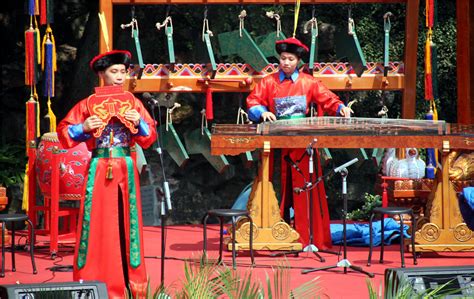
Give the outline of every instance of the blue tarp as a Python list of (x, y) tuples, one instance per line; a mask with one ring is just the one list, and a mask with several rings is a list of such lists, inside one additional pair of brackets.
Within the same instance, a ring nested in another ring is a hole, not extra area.
[(459, 207), (464, 221), (468, 227), (469, 229), (474, 230), (474, 187), (467, 187), (463, 189), (463, 190), (459, 195)]
[[(347, 224), (347, 244), (353, 246), (370, 246), (369, 224)], [(391, 244), (395, 239), (399, 239), (400, 231), (400, 227), (398, 223), (391, 218), (387, 218), (384, 222), (384, 232), (385, 244)], [(246, 209), (248, 200), (251, 190), (252, 184), (248, 184), (239, 195), (231, 209)], [(342, 244), (343, 240), (343, 229), (342, 224), (331, 224), (330, 226), (332, 241), (334, 245)], [(381, 243), (381, 221), (373, 221), (374, 238), (373, 241), (374, 246), (379, 246)], [(404, 224), (404, 234), (406, 238), (410, 237), (407, 232), (408, 226)], [(291, 208), (290, 212), (290, 216), (293, 217), (293, 212)]]
[[(369, 224), (347, 224), (347, 244), (351, 246), (369, 246), (370, 244)], [(400, 224), (391, 218), (384, 219), (384, 244), (391, 244), (395, 239), (399, 239), (400, 235)], [(333, 244), (338, 245), (343, 243), (343, 224), (331, 224), (330, 227), (332, 240)], [(381, 243), (381, 221), (373, 221), (373, 245), (378, 247)], [(408, 226), (404, 224), (404, 234), (405, 238), (409, 238), (410, 236), (407, 232)]]

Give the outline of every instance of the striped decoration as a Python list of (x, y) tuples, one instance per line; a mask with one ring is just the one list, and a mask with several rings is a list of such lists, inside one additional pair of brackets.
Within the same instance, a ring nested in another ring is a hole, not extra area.
[(50, 24), (54, 22), (54, 12), (53, 14), (54, 8), (54, 1), (52, 0), (39, 0), (40, 2), (40, 10), (39, 8), (40, 14), (40, 24), (43, 25)]

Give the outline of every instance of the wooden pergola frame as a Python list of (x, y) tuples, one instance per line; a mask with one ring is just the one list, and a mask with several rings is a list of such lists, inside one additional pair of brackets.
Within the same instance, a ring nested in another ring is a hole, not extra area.
[[(365, 3), (406, 3), (404, 67), (404, 74), (388, 75), (385, 83), (381, 74), (358, 77), (345, 74), (341, 75), (322, 76), (316, 76), (331, 89), (336, 90), (401, 90), (403, 94), (402, 110), (401, 112), (402, 118), (415, 118), (417, 55), (419, 0), (301, 0), (301, 4), (342, 4)], [(205, 5), (218, 4), (234, 4), (238, 5), (247, 4), (293, 4), (295, 0), (100, 0), (100, 11), (104, 13), (109, 34), (109, 46), (113, 49), (113, 5), (157, 5), (180, 4), (201, 4)], [(128, 79), (125, 86), (132, 92), (176, 92), (172, 87), (183, 86), (189, 87), (184, 91), (193, 92), (205, 92), (210, 79), (205, 77), (199, 79), (193, 78), (184, 78), (171, 75), (165, 77), (149, 78), (143, 78), (139, 80), (135, 78)], [(251, 84), (241, 84), (247, 78), (243, 77), (233, 82), (223, 82), (213, 86), (213, 91), (223, 92), (250, 91), (261, 78), (256, 77)], [(99, 43), (100, 53), (106, 52), (106, 43), (102, 37)]]

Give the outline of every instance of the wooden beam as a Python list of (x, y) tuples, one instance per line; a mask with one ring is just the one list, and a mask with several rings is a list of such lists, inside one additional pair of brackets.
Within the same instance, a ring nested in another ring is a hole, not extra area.
[[(293, 4), (296, 2), (293, 0), (107, 0), (112, 2), (114, 4), (120, 4), (125, 5), (129, 4), (138, 5), (152, 5), (161, 4), (163, 5), (172, 4), (239, 4)], [(412, 0), (301, 0), (301, 3), (306, 4), (342, 4), (365, 3), (383, 3), (387, 4), (392, 3), (406, 3)]]
[(457, 122), (464, 124), (472, 124), (474, 121), (474, 106), (473, 102), (474, 96), (474, 89), (471, 87), (474, 82), (474, 76), (470, 75), (474, 65), (474, 59), (472, 59), (472, 48), (474, 45), (474, 25), (472, 21), (474, 17), (474, 5), (470, 3), (470, 0), (457, 0), (456, 14), (457, 20), (457, 98)]
[(404, 58), (405, 70), (405, 88), (403, 94), (402, 112), (400, 117), (407, 119), (411, 119), (415, 118), (416, 102), (416, 78), (417, 60), (418, 38), (418, 24), (419, 4), (419, 0), (408, 0), (406, 7), (406, 14), (405, 21), (406, 19), (405, 34), (405, 54)]
[[(218, 80), (226, 80), (226, 78), (217, 78), (215, 81), (211, 80), (206, 81), (204, 78), (199, 78), (183, 76), (169, 77), (170, 76), (154, 77), (148, 78), (144, 75), (141, 80), (133, 79), (127, 79), (125, 85), (125, 89), (135, 93), (150, 92), (197, 92), (195, 93), (205, 92), (209, 84), (215, 92), (250, 92), (262, 78), (260, 77), (254, 77), (251, 84), (246, 84), (245, 81), (248, 77), (233, 77), (230, 82), (223, 82)], [(330, 90), (342, 90), (346, 91), (357, 90), (402, 90), (404, 85), (405, 78), (403, 74), (386, 76), (388, 84), (383, 84), (383, 75), (370, 75), (359, 77), (354, 76), (353, 78), (346, 75), (316, 75), (315, 77), (322, 81)]]

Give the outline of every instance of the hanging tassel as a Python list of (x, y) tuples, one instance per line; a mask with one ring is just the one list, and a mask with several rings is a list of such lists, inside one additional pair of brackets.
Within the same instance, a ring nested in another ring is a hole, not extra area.
[(56, 65), (56, 50), (54, 38), (52, 31), (49, 25), (48, 26), (45, 35), (43, 39), (43, 43), (42, 48), (43, 48), (42, 65), (42, 69), (45, 73), (44, 85), (44, 97), (54, 97), (54, 88)]
[(40, 15), (40, 13), (39, 0), (34, 0), (34, 13), (35, 17), (36, 15)]
[(37, 115), (39, 110), (38, 108), (38, 104), (32, 94), (29, 99), (26, 103), (26, 149), (28, 149), (28, 145), (30, 141), (35, 141), (36, 137), (38, 137), (38, 126)]
[[(30, 25), (29, 29), (25, 33), (25, 85), (32, 86), (38, 82), (39, 74), (39, 68), (38, 66), (41, 62), (40, 57), (40, 35), (35, 16), (30, 16)], [(35, 27), (33, 27), (33, 19), (35, 24)]]
[(213, 118), (213, 105), (212, 94), (212, 90), (209, 86), (206, 90), (206, 119), (208, 120), (212, 120)]
[(52, 0), (40, 0), (40, 23), (41, 25), (50, 24), (54, 22), (54, 1)]
[(295, 5), (294, 19), (294, 23), (293, 38), (297, 37), (296, 36), (296, 33), (298, 25), (298, 20), (299, 16), (300, 6), (301, 0), (296, 0)]
[(98, 13), (99, 18), (101, 27), (102, 36), (104, 40), (106, 47), (107, 51), (110, 51), (109, 42), (109, 36), (108, 31), (107, 24), (104, 12), (99, 12), (101, 13)]
[[(426, 149), (427, 153), (426, 170), (426, 178), (433, 179), (435, 176), (435, 170), (436, 162), (435, 149), (431, 148), (427, 148), (429, 149)], [(430, 108), (429, 112), (425, 115), (425, 119), (428, 120), (434, 120), (434, 115), (431, 105), (431, 101), (430, 103)]]
[(22, 210), (28, 212), (29, 206), (29, 165), (27, 162), (25, 169), (24, 180), (23, 189), (22, 206)]
[[(36, 60), (36, 64), (39, 66), (41, 63), (41, 44), (40, 37), (41, 37), (37, 21), (36, 17), (33, 17), (35, 26), (35, 31), (34, 35), (36, 54), (35, 58)], [(36, 75), (39, 76), (39, 71), (38, 69)]]
[(430, 46), (431, 52), (431, 73), (432, 79), (431, 77), (432, 87), (432, 91), (433, 99), (437, 99), (439, 98), (438, 91), (437, 69), (437, 45), (431, 40)]
[(113, 179), (113, 172), (112, 163), (113, 153), (114, 135), (113, 130), (111, 130), (109, 138), (109, 155), (108, 164), (106, 172), (106, 179), (110, 180)]
[(47, 5), (46, 9), (47, 17), (47, 23), (50, 24), (54, 23), (54, 0), (47, 0)]
[(106, 179), (110, 180), (114, 179), (113, 178), (112, 164), (111, 160), (109, 160), (106, 173)]
[(46, 17), (47, 11), (46, 7), (47, 3), (47, 0), (40, 0), (40, 10), (39, 8), (40, 14), (40, 23), (41, 25), (45, 25), (47, 22), (47, 15)]
[(49, 132), (56, 132), (56, 121), (57, 123), (56, 117), (51, 107), (51, 100), (49, 96), (48, 98), (47, 104), (48, 108), (49, 126)]
[(25, 84), (30, 86), (36, 84), (36, 75), (35, 77), (36, 69), (35, 44), (35, 29), (31, 26), (25, 33)]
[(28, 0), (28, 15), (31, 16), (32, 16), (36, 14), (35, 12), (37, 11), (36, 6), (36, 1), (34, 0)]
[(435, 20), (434, 16), (435, 12), (435, 0), (426, 0), (425, 5), (425, 23), (426, 27), (430, 28), (434, 27)]
[(432, 70), (431, 43), (431, 39), (432, 33), (431, 29), (429, 29), (427, 35), (427, 37), (425, 45), (425, 99), (428, 100), (433, 100), (432, 77)]
[(36, 90), (36, 86), (33, 86), (33, 97), (36, 103), (36, 137), (39, 138), (40, 136), (40, 104), (38, 98), (38, 96)]

